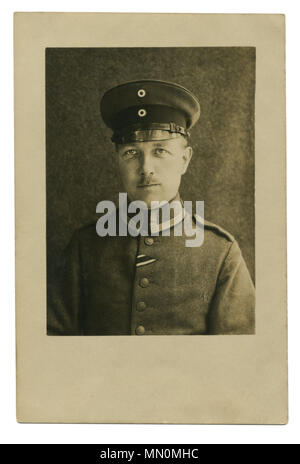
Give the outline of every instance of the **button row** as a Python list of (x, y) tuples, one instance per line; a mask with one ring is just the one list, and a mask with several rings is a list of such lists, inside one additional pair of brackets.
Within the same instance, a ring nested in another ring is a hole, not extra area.
[[(145, 302), (143, 301), (139, 301), (136, 306), (137, 311), (141, 311), (140, 312), (145, 310), (147, 306)], [(139, 325), (135, 330), (136, 335), (144, 335), (146, 331), (145, 327), (141, 325)], [(148, 287), (150, 283), (148, 278), (145, 277), (140, 280), (139, 285), (144, 288)], [(155, 240), (151, 237), (147, 237), (144, 239), (144, 243), (149, 246), (153, 245), (154, 241)]]

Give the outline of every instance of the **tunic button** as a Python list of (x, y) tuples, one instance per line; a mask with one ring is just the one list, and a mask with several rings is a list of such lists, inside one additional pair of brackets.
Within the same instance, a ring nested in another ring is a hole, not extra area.
[(155, 240), (151, 237), (147, 237), (144, 239), (144, 243), (149, 246), (153, 245), (154, 241)]
[(140, 286), (144, 288), (149, 286), (149, 280), (145, 277), (144, 279), (143, 277), (140, 281)]
[(146, 331), (144, 326), (141, 325), (137, 327), (135, 331), (137, 335), (141, 335), (145, 334)]
[(137, 311), (144, 311), (146, 308), (146, 303), (142, 301), (138, 302), (136, 307)]

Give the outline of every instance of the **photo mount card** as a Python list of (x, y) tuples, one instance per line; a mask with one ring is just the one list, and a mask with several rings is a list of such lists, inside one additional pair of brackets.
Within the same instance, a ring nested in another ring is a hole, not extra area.
[(72, 13), (14, 13), (15, 96), (16, 291), (17, 395), (17, 418), (18, 422), (76, 423), (267, 424), (286, 424), (288, 419), (286, 265), (285, 104), (285, 24), (284, 15)]

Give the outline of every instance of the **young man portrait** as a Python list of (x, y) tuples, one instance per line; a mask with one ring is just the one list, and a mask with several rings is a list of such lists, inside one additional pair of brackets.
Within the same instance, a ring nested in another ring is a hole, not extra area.
[[(155, 79), (142, 79), (134, 81), (124, 82), (105, 91), (101, 98), (100, 113), (112, 141), (111, 151), (116, 160), (120, 183), (119, 192), (127, 194), (126, 214), (118, 215), (119, 205), (116, 209), (114, 234), (100, 232), (96, 222), (75, 231), (61, 259), (55, 282), (48, 286), (48, 335), (182, 335), (253, 334), (255, 330), (255, 299), (254, 286), (238, 243), (234, 236), (221, 227), (207, 220), (196, 212), (186, 208), (180, 190), (182, 178), (189, 170), (193, 152), (190, 134), (196, 124), (201, 124), (201, 101), (188, 89), (177, 83)], [(132, 202), (138, 205), (144, 205), (143, 212), (147, 220), (143, 232), (131, 233), (130, 224), (138, 225), (134, 218), (135, 210), (129, 207)], [(187, 246), (187, 240), (191, 239), (183, 225), (189, 220), (193, 225), (194, 233), (203, 232), (203, 240), (200, 245)], [(152, 216), (156, 204), (161, 204), (155, 225)], [(164, 212), (171, 214), (166, 222)]]

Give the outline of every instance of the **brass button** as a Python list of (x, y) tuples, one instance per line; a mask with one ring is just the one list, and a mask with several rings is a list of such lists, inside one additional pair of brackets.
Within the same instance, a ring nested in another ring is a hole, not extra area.
[(137, 327), (135, 331), (137, 335), (141, 335), (145, 334), (146, 331), (144, 326), (141, 325)]
[(144, 243), (149, 246), (153, 245), (154, 241), (155, 240), (151, 237), (147, 237), (144, 239)]
[(142, 278), (140, 281), (140, 286), (144, 288), (148, 287), (149, 286), (149, 282), (148, 278), (144, 277), (146, 278)]
[(141, 301), (137, 303), (136, 307), (137, 311), (144, 311), (146, 308), (146, 303), (142, 301)]

